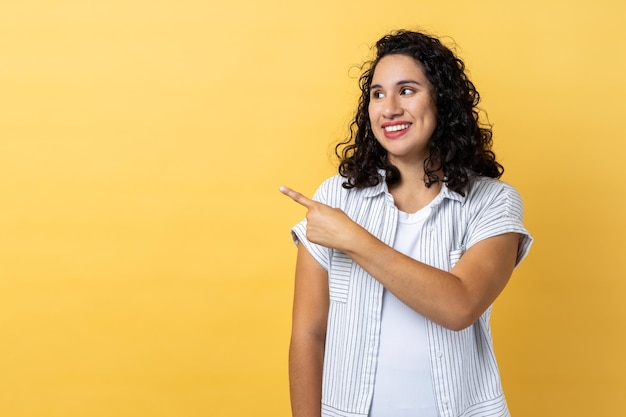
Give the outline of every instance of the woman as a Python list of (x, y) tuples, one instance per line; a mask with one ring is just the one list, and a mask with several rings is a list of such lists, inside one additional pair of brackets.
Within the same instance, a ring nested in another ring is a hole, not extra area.
[(504, 288), (515, 267), (528, 252), (532, 239), (523, 226), (521, 198), (513, 187), (498, 180), (504, 171), (491, 150), (491, 128), (479, 125), (477, 107), (479, 94), (464, 72), (464, 63), (437, 39), (419, 32), (397, 31), (377, 41), (375, 58), (360, 77), (361, 96), (349, 139), (338, 146), (339, 174), (322, 183), (312, 200), (284, 186), (280, 191), (307, 208), (306, 218), (292, 230), (298, 248), (290, 357), (290, 384), (293, 416), (407, 417), (464, 416), (509, 416), (493, 351), (489, 321), (491, 305)]

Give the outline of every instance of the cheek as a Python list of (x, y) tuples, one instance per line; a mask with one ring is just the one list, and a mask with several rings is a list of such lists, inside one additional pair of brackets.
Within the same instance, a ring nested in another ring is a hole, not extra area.
[(376, 140), (380, 143), (380, 137), (382, 134), (382, 129), (379, 125), (379, 114), (376, 109), (376, 106), (369, 105), (368, 110), (369, 129), (373, 135)]
[(428, 109), (431, 114), (431, 116), (436, 122), (437, 118), (437, 114), (438, 112), (437, 107), (434, 101), (432, 99), (429, 101), (428, 108)]
[(430, 124), (436, 123), (437, 117), (437, 113), (435, 107), (428, 103), (423, 103), (414, 109), (415, 114), (421, 114), (422, 119), (427, 123)]
[(431, 108), (431, 121), (435, 128), (437, 128), (436, 127), (438, 123), (438, 117), (436, 108)]
[(368, 107), (368, 117), (371, 123), (375, 118), (375, 109), (373, 105), (371, 103)]
[(370, 123), (370, 128), (374, 133), (380, 129), (379, 125), (382, 113), (380, 105), (374, 105), (370, 104), (368, 107), (368, 119)]
[(379, 122), (379, 118), (377, 113), (375, 107), (370, 106), (368, 109), (368, 119), (371, 131), (375, 132), (378, 126)]

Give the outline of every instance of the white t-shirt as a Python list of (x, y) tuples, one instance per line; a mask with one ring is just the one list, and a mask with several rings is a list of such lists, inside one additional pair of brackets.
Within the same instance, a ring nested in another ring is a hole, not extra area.
[[(385, 289), (383, 296), (380, 346), (375, 381), (373, 401), (369, 417), (437, 417), (436, 405), (430, 370), (426, 322), (424, 317), (407, 306)], [(420, 229), (431, 210), (430, 204), (413, 214), (399, 212), (397, 235), (393, 247), (401, 253), (415, 258), (419, 243)]]

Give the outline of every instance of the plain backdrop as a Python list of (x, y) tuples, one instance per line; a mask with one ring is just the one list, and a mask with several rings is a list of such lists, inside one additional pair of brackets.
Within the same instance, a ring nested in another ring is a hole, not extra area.
[(494, 307), (493, 332), (506, 395), (514, 417), (609, 417), (625, 415), (626, 369), (624, 242), (625, 163), (626, 29), (623, 22), (626, 6), (618, 0), (429, 1), (133, 0), (1, 0), (0, 5), (0, 409), (5, 417), (288, 416), (287, 354), (295, 252), (288, 230), (305, 212), (277, 191), (284, 184), (311, 195), (322, 180), (336, 172), (333, 145), (344, 138), (356, 104), (358, 68), (380, 36), (396, 28), (422, 29), (442, 37), (464, 59), (494, 130), (495, 151), (507, 170), (503, 179), (515, 185), (524, 198), (527, 225), (536, 243)]

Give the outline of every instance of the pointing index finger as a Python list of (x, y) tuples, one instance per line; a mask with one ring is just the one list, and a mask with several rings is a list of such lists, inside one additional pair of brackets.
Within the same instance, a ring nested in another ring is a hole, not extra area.
[(279, 189), (281, 193), (286, 195), (299, 204), (307, 208), (312, 207), (316, 202), (306, 197), (300, 193), (282, 185)]

